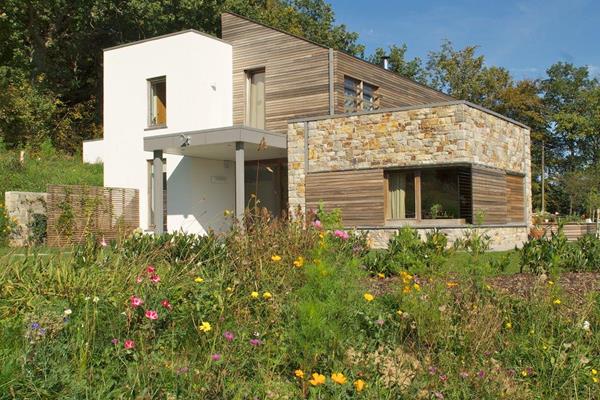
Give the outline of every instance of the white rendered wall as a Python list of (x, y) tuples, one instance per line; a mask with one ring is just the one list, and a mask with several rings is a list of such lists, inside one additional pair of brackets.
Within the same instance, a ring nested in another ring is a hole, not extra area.
[(96, 164), (97, 163), (103, 163), (104, 151), (104, 143), (103, 139), (93, 140), (83, 141), (82, 156), (84, 163)]
[[(147, 160), (152, 159), (152, 153), (143, 151), (143, 139), (148, 136), (228, 126), (232, 125), (232, 51), (230, 45), (213, 38), (192, 32), (180, 34), (105, 51), (104, 60), (104, 186), (135, 188), (140, 191), (140, 224), (142, 229), (149, 229)], [(227, 169), (224, 161), (165, 155), (167, 162), (167, 210), (169, 231), (184, 229), (188, 232), (203, 233), (210, 228), (221, 229), (228, 225), (223, 212), (234, 207), (235, 189), (233, 166)], [(167, 128), (147, 130), (148, 116), (148, 94), (147, 79), (166, 76), (167, 103)], [(211, 179), (213, 176), (226, 179)]]

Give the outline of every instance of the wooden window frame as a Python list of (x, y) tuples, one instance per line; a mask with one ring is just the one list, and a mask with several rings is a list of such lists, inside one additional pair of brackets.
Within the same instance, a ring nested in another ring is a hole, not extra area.
[[(379, 109), (380, 104), (378, 95), (379, 87), (375, 85), (353, 77), (349, 75), (344, 75), (343, 96), (343, 101), (344, 113), (352, 113), (366, 111), (371, 111)], [(346, 107), (346, 100), (349, 96), (346, 96), (346, 81), (354, 81), (356, 85), (356, 89), (354, 99), (355, 108), (350, 112)], [(372, 90), (372, 109), (368, 110), (365, 109), (364, 92), (364, 86), (369, 86)]]
[[(168, 119), (167, 118), (167, 90), (166, 75), (158, 77), (147, 79), (147, 126), (149, 129), (166, 128)], [(155, 85), (160, 83), (165, 83), (165, 103), (164, 107), (165, 111), (165, 123), (154, 123), (154, 108), (153, 104), (154, 90)]]

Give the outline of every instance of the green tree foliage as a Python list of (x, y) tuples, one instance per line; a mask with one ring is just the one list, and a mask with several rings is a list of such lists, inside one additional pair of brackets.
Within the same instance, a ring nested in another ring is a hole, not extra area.
[(387, 51), (383, 48), (377, 48), (373, 54), (367, 60), (375, 64), (382, 65), (384, 55), (385, 56), (389, 57), (389, 69), (401, 75), (421, 83), (427, 83), (427, 73), (423, 66), (421, 59), (417, 57), (411, 60), (406, 60), (407, 44), (402, 44), (401, 46), (393, 45), (389, 47)]
[(220, 14), (224, 11), (233, 11), (267, 24), (356, 55), (361, 55), (364, 48), (357, 43), (358, 34), (348, 31), (344, 25), (335, 25), (332, 7), (323, 0), (194, 0), (174, 1), (152, 0), (109, 1), (97, 0), (6, 0), (0, 4), (0, 91), (0, 134), (8, 146), (17, 146), (27, 143), (36, 143), (40, 138), (49, 137), (58, 148), (72, 152), (78, 150), (82, 139), (100, 137), (102, 86), (102, 49), (116, 45), (184, 29), (193, 28), (217, 35), (220, 27)]

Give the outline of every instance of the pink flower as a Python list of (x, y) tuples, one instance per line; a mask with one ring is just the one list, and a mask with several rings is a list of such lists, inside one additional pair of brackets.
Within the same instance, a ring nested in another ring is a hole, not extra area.
[(148, 319), (153, 320), (154, 320), (158, 319), (158, 315), (156, 311), (152, 310), (147, 310), (145, 313), (145, 315)]
[(170, 303), (167, 299), (165, 299), (161, 301), (161, 305), (166, 309), (170, 310), (172, 309), (172, 305)]
[(322, 228), (322, 224), (320, 220), (316, 220), (312, 222), (312, 226), (316, 229), (320, 229)]
[(113, 345), (117, 345), (119, 342), (120, 341), (116, 338), (113, 338), (111, 341), (111, 342)]
[(107, 243), (104, 237), (103, 237), (100, 243), (100, 246), (103, 247), (107, 247), (108, 244)]
[(149, 274), (153, 274), (155, 273), (155, 269), (152, 265), (148, 265), (146, 269), (146, 272)]
[(142, 299), (134, 296), (131, 296), (130, 301), (132, 307), (136, 308), (142, 305), (144, 302)]
[(263, 342), (259, 339), (255, 338), (251, 339), (249, 340), (251, 341), (249, 341), (251, 345), (256, 347), (261, 345), (262, 343)]
[(136, 279), (136, 281), (138, 284), (142, 283), (143, 279), (143, 278), (142, 276), (138, 276)]
[(235, 336), (233, 332), (227, 331), (226, 330), (223, 334), (224, 338), (228, 341), (230, 342), (234, 340)]
[(212, 361), (220, 361), (221, 359), (221, 355), (217, 353), (213, 354), (211, 356)]
[(335, 230), (334, 232), (334, 236), (339, 238), (343, 240), (345, 240), (349, 239), (349, 235), (346, 231), (340, 230)]
[(384, 322), (384, 320), (383, 319), (379, 319), (375, 321), (376, 324), (380, 326), (383, 326)]
[(124, 348), (127, 349), (133, 349), (135, 346), (135, 342), (133, 340), (127, 339), (124, 343)]
[(461, 378), (465, 379), (469, 377), (469, 373), (465, 371), (461, 371), (463, 372), (459, 372), (461, 373), (459, 374)]
[(160, 280), (160, 279), (159, 275), (155, 274), (152, 274), (150, 277), (150, 281), (154, 283), (158, 283)]

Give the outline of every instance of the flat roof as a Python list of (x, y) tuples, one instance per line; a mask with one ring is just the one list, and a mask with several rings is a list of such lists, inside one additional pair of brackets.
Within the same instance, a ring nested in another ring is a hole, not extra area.
[(204, 32), (194, 29), (188, 29), (180, 31), (166, 34), (152, 37), (143, 39), (114, 46), (103, 49), (103, 51), (109, 51), (148, 42), (174, 36), (188, 33), (192, 33), (222, 42), (229, 45), (231, 44), (222, 39)]
[(423, 108), (431, 108), (463, 104), (511, 123), (524, 128), (531, 130), (528, 126), (513, 119), (505, 116), (501, 114), (465, 100), (453, 100), (451, 101), (430, 103), (392, 108), (388, 108), (369, 111), (364, 111), (352, 113), (345, 113), (329, 115), (324, 115), (312, 117), (301, 117), (288, 120), (288, 123), (306, 122), (347, 117), (365, 115), (380, 114), (385, 113), (415, 110)]

